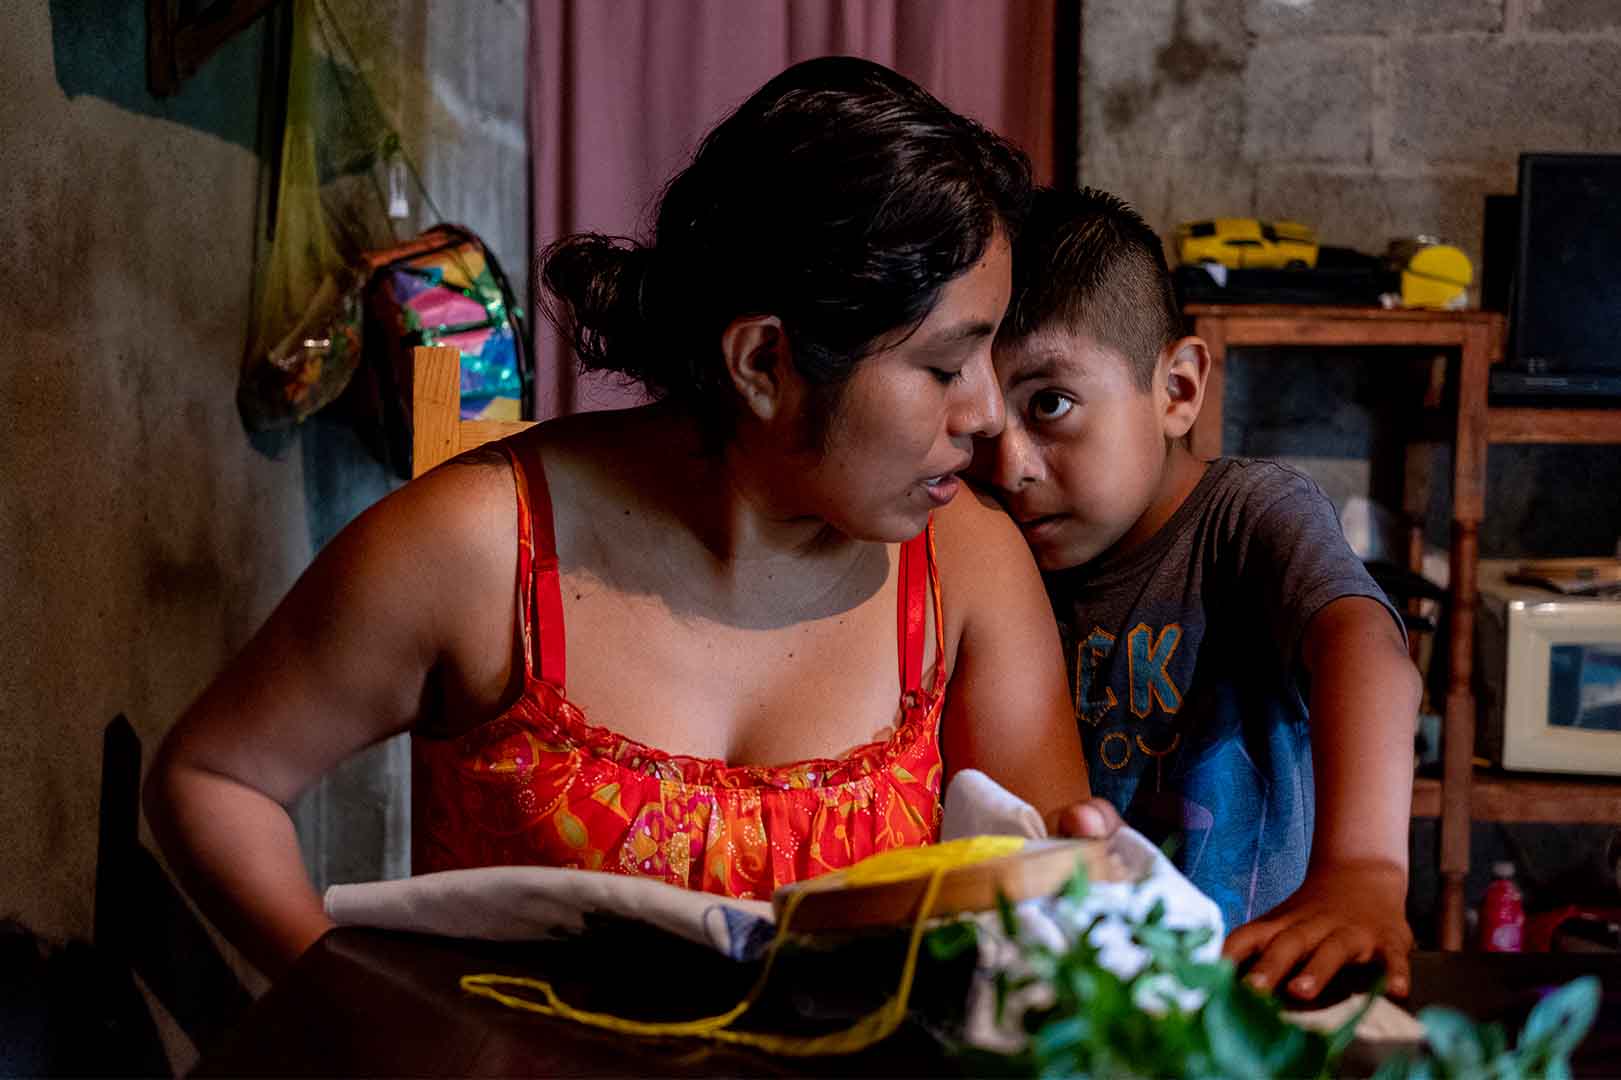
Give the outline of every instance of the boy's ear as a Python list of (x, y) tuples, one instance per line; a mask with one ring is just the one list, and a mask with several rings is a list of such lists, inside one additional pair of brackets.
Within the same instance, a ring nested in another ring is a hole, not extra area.
[(752, 315), (735, 318), (722, 332), (721, 343), (726, 370), (747, 411), (761, 421), (769, 421), (782, 413), (793, 389), (789, 375), (793, 371), (789, 341), (780, 319), (772, 315)]
[(1211, 362), (1207, 344), (1199, 337), (1189, 336), (1173, 342), (1161, 353), (1160, 368), (1167, 399), (1164, 419), (1166, 437), (1179, 440), (1190, 431), (1200, 411)]

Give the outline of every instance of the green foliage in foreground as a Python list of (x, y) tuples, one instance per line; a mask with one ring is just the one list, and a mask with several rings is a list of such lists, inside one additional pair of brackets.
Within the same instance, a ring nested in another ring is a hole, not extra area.
[[(1010, 1056), (969, 1049), (962, 1050), (971, 1072), (989, 1075), (1036, 1077), (1145, 1077), (1236, 1078), (1333, 1076), (1362, 1013), (1327, 1035), (1300, 1028), (1283, 1017), (1277, 999), (1249, 988), (1226, 959), (1205, 963), (1194, 956), (1212, 932), (1182, 930), (1165, 925), (1163, 905), (1157, 904), (1142, 919), (1128, 922), (1134, 940), (1150, 958), (1138, 974), (1124, 979), (1104, 968), (1092, 939), (1101, 917), (1068, 950), (1056, 951), (1022, 937), (1011, 906), (1001, 903), (1003, 932), (1017, 945), (1030, 973), (1015, 977), (997, 973), (998, 1018), (1012, 995), (1045, 983), (1052, 1003), (1025, 1011), (1021, 1020), (1029, 1041), (1022, 1052)], [(1601, 991), (1596, 977), (1579, 978), (1539, 1002), (1529, 1018), (1516, 1048), (1510, 1048), (1499, 1024), (1478, 1024), (1452, 1009), (1429, 1008), (1418, 1015), (1426, 1030), (1426, 1051), (1416, 1058), (1395, 1056), (1380, 1069), (1375, 1080), (1414, 1080), (1568, 1078), (1568, 1058), (1595, 1020)], [(934, 932), (929, 943), (938, 956), (956, 953), (974, 943), (973, 924), (955, 923)], [(1066, 888), (1066, 897), (1079, 901), (1088, 886), (1080, 874)], [(1201, 991), (1202, 1003), (1195, 1004), (1183, 990)]]

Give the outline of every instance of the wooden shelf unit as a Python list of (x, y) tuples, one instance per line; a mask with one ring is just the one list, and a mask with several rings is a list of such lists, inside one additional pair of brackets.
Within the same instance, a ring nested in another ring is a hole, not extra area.
[(1604, 444), (1621, 443), (1621, 409), (1489, 407), (1487, 414), (1487, 444)]
[[(1471, 782), (1471, 820), (1545, 824), (1609, 824), (1621, 822), (1621, 781), (1583, 777), (1533, 776), (1477, 770)], [(1437, 778), (1415, 778), (1412, 813), (1415, 818), (1437, 818), (1442, 816), (1442, 784)]]
[[(1470, 863), (1471, 820), (1614, 824), (1621, 821), (1621, 782), (1551, 777), (1526, 778), (1476, 772), (1472, 764), (1477, 709), (1472, 690), (1479, 526), (1484, 516), (1487, 449), (1493, 443), (1621, 443), (1621, 409), (1491, 408), (1488, 404), (1489, 368), (1502, 358), (1506, 320), (1498, 313), (1475, 311), (1437, 312), (1330, 306), (1198, 304), (1185, 309), (1191, 332), (1207, 341), (1212, 359), (1204, 406), (1191, 434), (1195, 454), (1211, 459), (1221, 454), (1223, 385), (1227, 350), (1236, 347), (1433, 347), (1456, 352), (1447, 428), (1453, 446), (1447, 682), (1443, 727), (1441, 780), (1419, 778), (1414, 785), (1413, 816), (1440, 818), (1440, 942), (1443, 950), (1461, 950), (1464, 930), (1464, 882)], [(1408, 559), (1414, 571), (1421, 569), (1422, 545), (1415, 532)]]

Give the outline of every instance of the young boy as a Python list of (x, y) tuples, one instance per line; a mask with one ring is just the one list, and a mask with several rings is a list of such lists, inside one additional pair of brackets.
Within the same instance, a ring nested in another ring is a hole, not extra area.
[(1005, 434), (978, 448), (974, 470), (1018, 523), (1044, 574), (1068, 652), (1075, 705), (1094, 793), (1112, 799), (1128, 822), (1155, 840), (1179, 833), (1174, 857), (1186, 875), (1220, 904), (1231, 929), (1225, 951), (1265, 990), (1285, 979), (1290, 994), (1310, 1000), (1343, 964), (1383, 960), (1391, 993), (1406, 993), (1411, 935), (1404, 917), (1414, 724), (1421, 690), (1398, 617), (1345, 542), (1332, 505), (1309, 477), (1280, 464), (1235, 459), (1197, 460), (1185, 439), (1199, 411), (1210, 360), (1204, 342), (1183, 335), (1161, 243), (1135, 212), (1113, 196), (1088, 190), (1077, 193), (1042, 192), (1015, 248), (1014, 299), (996, 342), (995, 364), (1008, 407)]

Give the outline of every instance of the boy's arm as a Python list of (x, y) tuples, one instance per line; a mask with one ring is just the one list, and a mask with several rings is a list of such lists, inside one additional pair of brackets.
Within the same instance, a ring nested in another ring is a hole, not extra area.
[(1248, 981), (1269, 990), (1299, 965), (1303, 969), (1286, 984), (1292, 995), (1310, 1000), (1344, 964), (1383, 960), (1389, 993), (1405, 995), (1412, 936), (1405, 918), (1414, 725), (1421, 692), (1420, 680), (1389, 610), (1371, 597), (1347, 596), (1326, 604), (1307, 624), (1300, 653), (1310, 676), (1310, 713), (1317, 814), (1306, 881), (1285, 903), (1229, 935), (1224, 952), (1238, 963), (1254, 957)]

